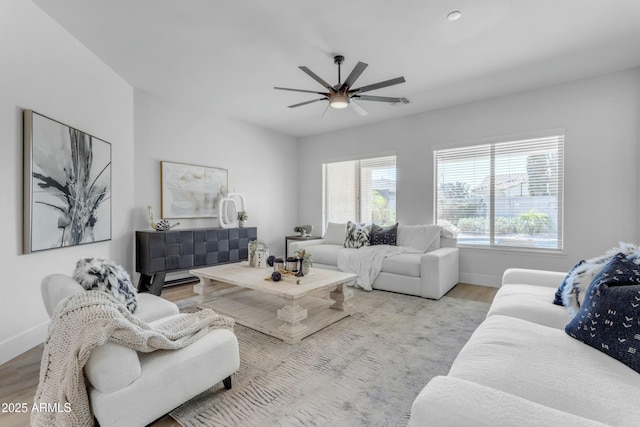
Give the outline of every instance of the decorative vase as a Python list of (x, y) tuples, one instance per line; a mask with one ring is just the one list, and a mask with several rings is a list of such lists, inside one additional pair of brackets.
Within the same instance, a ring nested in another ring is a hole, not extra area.
[(302, 271), (304, 275), (308, 275), (309, 274), (310, 266), (309, 262), (303, 260), (302, 265)]
[(239, 220), (238, 224), (239, 228), (244, 228), (245, 225), (245, 221), (243, 220)]

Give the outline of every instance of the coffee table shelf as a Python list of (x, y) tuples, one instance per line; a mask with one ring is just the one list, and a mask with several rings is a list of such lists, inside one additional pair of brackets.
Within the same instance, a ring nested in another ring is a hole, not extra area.
[(251, 268), (245, 263), (212, 267), (194, 270), (190, 272), (200, 278), (200, 283), (194, 286), (194, 291), (200, 294), (202, 306), (209, 307), (221, 314), (231, 317), (238, 323), (293, 344), (325, 327), (353, 313), (353, 291), (346, 287), (357, 278), (355, 274), (327, 270), (313, 269), (314, 275), (300, 279), (300, 284), (296, 284), (297, 278), (288, 277), (280, 282), (263, 280), (270, 275), (271, 269)]

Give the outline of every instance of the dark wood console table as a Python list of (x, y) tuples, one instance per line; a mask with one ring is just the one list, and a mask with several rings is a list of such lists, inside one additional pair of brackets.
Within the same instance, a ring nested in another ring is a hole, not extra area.
[(248, 227), (246, 228), (203, 228), (162, 231), (148, 230), (136, 231), (136, 272), (140, 273), (138, 288), (139, 293), (148, 291), (156, 295), (161, 294), (167, 272), (175, 272), (226, 263), (237, 262), (248, 259), (248, 242), (257, 239), (257, 227)]

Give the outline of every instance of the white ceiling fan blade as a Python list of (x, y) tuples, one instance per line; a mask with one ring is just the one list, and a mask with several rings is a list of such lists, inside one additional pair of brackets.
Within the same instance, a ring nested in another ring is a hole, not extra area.
[(355, 111), (362, 116), (367, 116), (368, 114), (368, 112), (352, 98), (350, 101), (350, 103)]

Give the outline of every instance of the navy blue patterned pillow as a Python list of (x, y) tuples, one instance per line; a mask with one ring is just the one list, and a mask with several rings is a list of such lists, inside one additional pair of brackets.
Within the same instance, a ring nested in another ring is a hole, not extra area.
[(624, 254), (620, 253), (611, 259), (603, 269), (593, 280), (588, 290), (583, 304), (575, 317), (569, 322), (565, 328), (566, 333), (584, 343), (597, 349), (621, 362), (640, 373), (640, 266), (631, 261)]
[(372, 224), (369, 241), (371, 245), (397, 245), (397, 230), (398, 224), (390, 226), (384, 228), (376, 224)]
[(554, 297), (553, 304), (557, 305), (564, 306), (562, 298), (563, 291), (569, 280), (573, 280), (572, 274), (576, 268), (580, 266), (585, 263), (585, 260), (581, 260), (581, 261), (570, 269), (564, 279), (555, 293)]
[(347, 224), (345, 241), (343, 246), (346, 248), (359, 248), (365, 246), (369, 246), (369, 233), (367, 227), (350, 221)]

